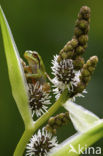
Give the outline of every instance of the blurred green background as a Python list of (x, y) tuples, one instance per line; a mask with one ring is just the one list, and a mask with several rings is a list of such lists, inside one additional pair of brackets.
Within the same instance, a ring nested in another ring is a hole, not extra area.
[[(63, 47), (66, 42), (72, 38), (75, 21), (79, 10), (82, 5), (87, 5), (92, 9), (91, 16), (91, 27), (89, 35), (89, 39), (88, 48), (86, 51), (85, 56), (86, 59), (93, 55), (97, 55), (99, 58), (99, 62), (95, 72), (89, 85), (87, 88), (88, 94), (86, 94), (84, 98), (77, 99), (76, 102), (82, 105), (95, 113), (100, 117), (103, 118), (103, 0), (43, 0), (0, 0), (0, 3), (5, 13), (9, 23), (21, 56), (22, 57), (25, 50), (29, 49), (38, 51), (42, 57), (44, 61), (47, 68), (49, 75), (51, 71), (50, 68), (51, 61), (54, 54), (58, 53), (61, 48)], [(12, 156), (17, 143), (21, 137), (24, 127), (22, 120), (17, 108), (14, 100), (12, 96), (11, 91), (8, 75), (7, 66), (5, 57), (3, 44), (1, 32), (0, 33), (0, 156)], [(70, 125), (58, 131), (59, 142), (66, 138), (75, 133), (75, 131), (71, 123)], [(94, 146), (99, 146), (103, 148), (103, 139), (99, 140)]]

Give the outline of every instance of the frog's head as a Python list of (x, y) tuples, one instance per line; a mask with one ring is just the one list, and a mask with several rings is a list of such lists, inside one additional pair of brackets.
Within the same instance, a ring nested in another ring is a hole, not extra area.
[(43, 61), (41, 57), (38, 53), (34, 51), (29, 51), (29, 50), (25, 52), (24, 55), (25, 58), (28, 62), (29, 66), (36, 66), (37, 67), (38, 66), (40, 70), (44, 73), (45, 73), (45, 67)]
[(29, 65), (31, 65), (38, 64), (39, 66), (40, 62), (39, 56), (37, 52), (28, 50), (29, 51), (25, 51), (24, 56), (27, 61), (28, 61)]

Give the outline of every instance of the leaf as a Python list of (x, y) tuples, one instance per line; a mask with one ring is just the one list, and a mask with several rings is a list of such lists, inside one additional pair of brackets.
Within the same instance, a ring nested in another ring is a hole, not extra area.
[[(86, 149), (100, 139), (103, 138), (103, 120), (99, 120), (96, 124), (87, 131), (84, 133), (78, 133), (67, 139), (56, 147), (55, 149), (54, 147), (48, 156), (77, 156), (84, 153), (84, 154), (88, 154), (83, 151), (87, 150)], [(87, 153), (89, 154), (91, 153)]]
[(67, 109), (69, 111), (70, 115), (70, 117), (76, 130), (80, 132), (84, 132), (97, 123), (98, 120), (100, 120), (99, 117), (94, 114), (81, 106), (76, 104), (69, 100), (70, 101), (68, 101), (63, 105), (65, 109)]
[(21, 63), (20, 62), (20, 57), (14, 40), (8, 23), (1, 7), (0, 8), (0, 22), (1, 28), (3, 39), (5, 51), (5, 53), (7, 61), (8, 70), (10, 82), (12, 90), (12, 93), (17, 105), (22, 117), (26, 126), (28, 122), (30, 124), (32, 120), (31, 113), (29, 109), (28, 99), (27, 86), (26, 80), (24, 74)]

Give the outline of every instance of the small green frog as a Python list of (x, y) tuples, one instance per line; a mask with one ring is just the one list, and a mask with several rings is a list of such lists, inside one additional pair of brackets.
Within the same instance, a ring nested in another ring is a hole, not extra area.
[(49, 92), (50, 90), (50, 83), (48, 83), (46, 79), (48, 78), (49, 80), (49, 77), (47, 73), (46, 72), (45, 67), (43, 61), (41, 57), (37, 52), (28, 50), (29, 51), (25, 51), (24, 56), (28, 63), (28, 65), (26, 65), (26, 64), (21, 58), (21, 62), (23, 66), (26, 78), (28, 83), (33, 83), (35, 86), (35, 84), (38, 80), (41, 86), (42, 85), (44, 91)]
[(33, 51), (26, 51), (24, 54), (24, 56), (28, 63), (28, 66), (24, 66), (24, 71), (26, 71), (26, 76), (27, 78), (31, 78), (38, 79), (42, 77), (46, 78), (46, 73), (43, 61), (41, 57), (37, 52)]
[(38, 53), (34, 51), (28, 51), (30, 50), (26, 51), (25, 50), (24, 56), (28, 63), (28, 65), (26, 65), (26, 64), (21, 58), (21, 62), (23, 66), (26, 78), (28, 83), (32, 83), (35, 84), (38, 80), (40, 84), (43, 85), (44, 90), (48, 92), (50, 89), (50, 85), (47, 81), (46, 79), (48, 79), (46, 78), (50, 79), (48, 74), (46, 72), (45, 67), (43, 61), (41, 57)]

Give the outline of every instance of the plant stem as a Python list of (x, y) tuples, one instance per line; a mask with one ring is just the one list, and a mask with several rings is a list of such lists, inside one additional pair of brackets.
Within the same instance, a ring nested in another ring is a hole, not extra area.
[(58, 100), (51, 106), (49, 110), (36, 121), (32, 127), (32, 124), (30, 128), (29, 126), (26, 130), (25, 128), (25, 131), (20, 140), (18, 144), (14, 153), (14, 156), (22, 156), (26, 146), (28, 142), (31, 137), (40, 126), (47, 121), (50, 117), (51, 116), (59, 109), (59, 107), (63, 105), (69, 97), (68, 96), (68, 89), (65, 89), (64, 91)]
[(23, 156), (23, 152), (25, 149), (25, 147), (28, 141), (32, 135), (33, 134), (33, 130), (31, 129), (32, 130), (28, 129), (30, 130), (25, 130), (18, 144), (14, 153), (14, 156)]
[[(62, 155), (69, 156), (67, 155), (74, 156), (79, 156), (77, 155), (83, 154), (82, 151), (85, 151), (87, 147), (88, 147), (93, 144), (101, 138), (103, 137), (103, 120), (99, 120), (95, 126), (94, 126), (84, 133), (80, 133), (76, 135), (74, 135), (71, 139), (67, 139), (64, 143), (60, 144), (58, 148), (57, 146), (57, 149), (55, 149), (54, 148), (53, 153), (52, 153), (48, 156), (64, 156)], [(71, 150), (70, 144), (71, 146), (72, 144), (72, 146), (77, 152), (78, 153), (72, 152), (69, 153), (69, 150)], [(83, 148), (81, 152), (80, 152), (79, 151), (79, 145), (82, 149)]]

